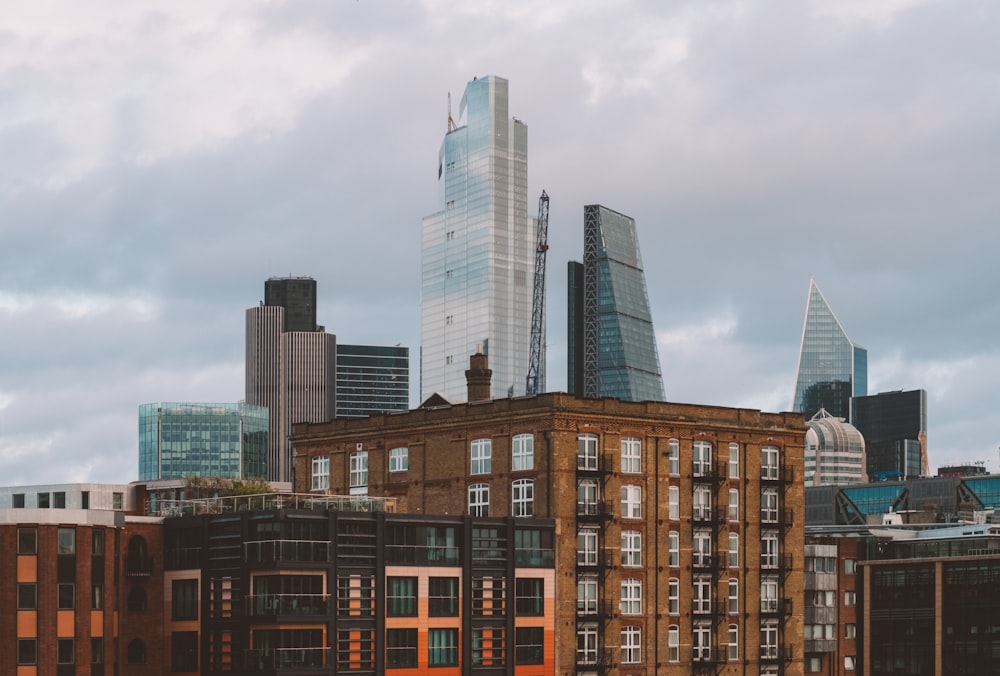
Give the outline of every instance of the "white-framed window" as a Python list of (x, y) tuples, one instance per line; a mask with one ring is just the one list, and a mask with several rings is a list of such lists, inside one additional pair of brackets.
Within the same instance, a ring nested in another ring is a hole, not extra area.
[(761, 491), (761, 523), (777, 523), (778, 519), (778, 494), (777, 489), (771, 488), (766, 488)]
[(628, 615), (640, 615), (642, 612), (642, 584), (641, 580), (632, 578), (626, 578), (621, 581), (620, 613)]
[(668, 661), (674, 663), (679, 662), (680, 660), (679, 648), (680, 644), (679, 637), (679, 627), (676, 625), (670, 625), (668, 628)]
[(739, 478), (739, 461), (740, 453), (739, 444), (734, 442), (729, 444), (728, 478), (733, 479)]
[(774, 531), (764, 531), (761, 536), (761, 567), (771, 569), (777, 568), (779, 560), (779, 544), (778, 533)]
[(728, 613), (734, 615), (739, 613), (739, 580), (736, 578), (729, 578), (728, 585)]
[(856, 656), (845, 656), (845, 671), (854, 671), (856, 668)]
[(844, 626), (844, 638), (849, 639), (856, 638), (856, 623), (846, 623)]
[(668, 518), (672, 520), (679, 520), (679, 486), (668, 486)]
[(672, 567), (679, 567), (679, 544), (680, 540), (678, 531), (670, 531), (668, 534), (668, 565)]
[(633, 530), (623, 530), (621, 533), (621, 565), (624, 567), (642, 567), (642, 549), (641, 532)]
[(693, 532), (692, 547), (692, 563), (696, 566), (706, 566), (711, 564), (711, 559), (713, 547), (712, 538), (712, 531), (708, 529), (697, 529)]
[(600, 495), (598, 478), (584, 478), (578, 480), (577, 501), (577, 515), (597, 515), (599, 512), (599, 503)]
[(637, 519), (642, 517), (642, 488), (638, 485), (627, 484), (621, 487), (621, 514), (622, 518), (635, 518)]
[(735, 661), (739, 660), (739, 626), (731, 623), (728, 627), (728, 638), (727, 661)]
[(639, 473), (642, 471), (641, 464), (641, 439), (634, 437), (622, 437), (621, 442), (621, 471), (624, 473)]
[(621, 662), (624, 664), (634, 664), (641, 663), (641, 628), (633, 626), (626, 626), (621, 628)]
[(712, 458), (712, 447), (710, 443), (701, 441), (702, 442), (694, 442), (693, 447), (693, 472), (694, 476), (702, 476), (711, 472)]
[(712, 516), (712, 495), (711, 488), (707, 485), (699, 484), (694, 487), (693, 494), (693, 516), (694, 520), (710, 520)]
[(818, 656), (807, 656), (805, 666), (806, 673), (816, 673), (821, 671), (822, 667), (822, 657)]
[(578, 463), (577, 468), (581, 470), (598, 470), (598, 436), (591, 434), (582, 434), (578, 436)]
[(739, 489), (729, 489), (729, 494), (728, 517), (730, 521), (739, 521)]
[(668, 444), (668, 471), (671, 476), (679, 476), (680, 472), (680, 463), (679, 440), (675, 439), (669, 439)]
[(739, 534), (731, 532), (728, 535), (728, 566), (734, 568), (739, 566)]
[(845, 558), (844, 561), (844, 570), (845, 574), (851, 575), (855, 574), (856, 570), (856, 560), (852, 558)]
[(491, 439), (486, 438), (484, 439), (476, 439), (471, 442), (471, 454), (470, 473), (474, 475), (479, 474), (487, 474), (491, 472), (491, 462), (492, 458), (491, 443)]
[(778, 589), (778, 582), (776, 577), (772, 576), (766, 576), (761, 579), (761, 591), (760, 595), (761, 601), (761, 612), (765, 613), (776, 612), (778, 603), (777, 599)]
[(760, 630), (760, 657), (763, 659), (776, 659), (778, 656), (778, 627), (777, 620), (770, 619), (761, 621)]
[(695, 613), (710, 613), (712, 596), (711, 593), (711, 578), (707, 576), (697, 576), (693, 581), (692, 610)]
[(596, 575), (582, 575), (578, 578), (577, 587), (577, 614), (595, 614), (597, 611), (598, 580)]
[(670, 578), (668, 584), (668, 613), (671, 615), (679, 615), (679, 578)]
[(517, 517), (529, 517), (533, 516), (533, 494), (534, 482), (530, 479), (517, 479), (512, 482), (511, 490), (512, 502), (512, 516)]
[(512, 442), (512, 471), (533, 470), (533, 448), (534, 436), (531, 434), (518, 434), (513, 437)]
[(844, 598), (844, 606), (856, 606), (856, 591), (845, 591)]
[(368, 491), (368, 451), (355, 451), (350, 454), (349, 463), (349, 468), (350, 494), (355, 495), (365, 495)]
[(325, 490), (329, 489), (329, 456), (314, 456), (312, 459), (312, 483), (311, 481), (312, 490)]
[(577, 632), (578, 643), (576, 660), (578, 664), (596, 664), (598, 655), (598, 649), (597, 645), (598, 637), (597, 625), (584, 625), (578, 627)]
[(761, 450), (761, 479), (777, 480), (779, 471), (779, 449), (774, 446), (764, 446)]
[(489, 484), (483, 483), (469, 485), (468, 493), (469, 514), (472, 516), (485, 517), (489, 517)]
[(577, 561), (577, 565), (593, 566), (597, 566), (598, 554), (598, 532), (597, 528), (585, 527), (578, 528)]
[(404, 472), (408, 470), (408, 447), (396, 447), (389, 450), (389, 472)]
[(704, 622), (698, 622), (693, 626), (692, 635), (693, 660), (698, 661), (711, 661), (712, 629), (711, 624)]

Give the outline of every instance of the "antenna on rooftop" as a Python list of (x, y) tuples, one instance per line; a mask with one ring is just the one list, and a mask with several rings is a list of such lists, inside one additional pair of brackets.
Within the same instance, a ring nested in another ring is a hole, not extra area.
[(451, 109), (451, 95), (448, 91), (448, 109), (447, 122), (448, 132), (454, 131), (458, 128), (452, 116)]

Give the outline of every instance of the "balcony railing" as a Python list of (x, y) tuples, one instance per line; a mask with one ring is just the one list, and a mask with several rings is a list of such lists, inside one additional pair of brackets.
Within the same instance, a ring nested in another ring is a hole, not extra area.
[(163, 516), (175, 516), (205, 514), (218, 514), (243, 511), (255, 511), (276, 509), (313, 510), (347, 512), (396, 512), (397, 499), (389, 497), (353, 496), (341, 496), (314, 494), (273, 493), (185, 500), (158, 500), (154, 505), (147, 502), (150, 515)]
[(794, 482), (794, 468), (790, 467), (781, 467), (774, 465), (761, 466), (761, 481), (766, 482), (775, 482), (787, 484)]
[(269, 650), (248, 650), (245, 654), (245, 668), (251, 672), (276, 672), (296, 670), (317, 670), (326, 669), (329, 661), (330, 647), (313, 647), (311, 648), (273, 648)]
[(386, 545), (385, 550), (386, 563), (394, 565), (437, 565), (454, 566), (459, 565), (459, 549), (455, 547), (407, 545)]
[(133, 556), (126, 556), (124, 571), (126, 577), (151, 577), (153, 570), (153, 561), (151, 557), (145, 556)]
[(577, 515), (588, 517), (612, 518), (614, 514), (614, 503), (607, 501), (577, 501)]
[(550, 549), (515, 549), (515, 567), (554, 567), (554, 550)]
[(611, 599), (602, 598), (598, 599), (577, 600), (577, 615), (583, 617), (595, 618), (605, 617), (609, 617), (616, 612), (617, 606)]
[(768, 644), (759, 646), (759, 654), (761, 662), (777, 662), (783, 660), (784, 652), (782, 647), (776, 644)]
[(328, 612), (330, 596), (325, 594), (272, 594), (247, 596), (247, 611), (251, 617), (273, 617), (282, 615), (293, 616), (325, 616)]
[(248, 564), (298, 563), (329, 563), (331, 559), (332, 543), (328, 541), (298, 540), (262, 540), (245, 542), (245, 559)]

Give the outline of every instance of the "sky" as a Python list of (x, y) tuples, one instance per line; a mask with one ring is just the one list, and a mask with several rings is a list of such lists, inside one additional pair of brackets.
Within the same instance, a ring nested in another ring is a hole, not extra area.
[(449, 91), (456, 105), (468, 80), (491, 73), (510, 80), (510, 112), (529, 126), (529, 205), (544, 188), (551, 198), (547, 286), (548, 390), (565, 390), (565, 262), (582, 258), (583, 205), (600, 203), (636, 218), (667, 400), (784, 411), (791, 405), (809, 282), (814, 278), (851, 339), (869, 350), (869, 392), (927, 389), (930, 466), (979, 461), (1000, 472), (998, 253), (1000, 249), (1000, 4), (990, 0), (800, 0), (748, 1), (484, 0), (475, 2), (340, 0), (287, 1), (5, 0), (0, 15), (0, 484), (131, 481), (137, 477), (137, 408), (156, 401), (237, 401), (244, 397), (244, 312), (261, 301), (268, 276), (307, 275), (319, 283), (318, 321), (343, 342), (410, 346), (413, 407), (418, 379), (420, 218), (437, 211), (436, 158), (447, 124)]

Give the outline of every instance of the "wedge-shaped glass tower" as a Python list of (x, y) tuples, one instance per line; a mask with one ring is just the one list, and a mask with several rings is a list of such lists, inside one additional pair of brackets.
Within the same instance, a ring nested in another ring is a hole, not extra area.
[(794, 411), (803, 413), (807, 421), (821, 409), (825, 409), (830, 415), (851, 421), (851, 396), (867, 396), (867, 351), (850, 340), (814, 281), (811, 279), (801, 345), (795, 391), (792, 407)]

